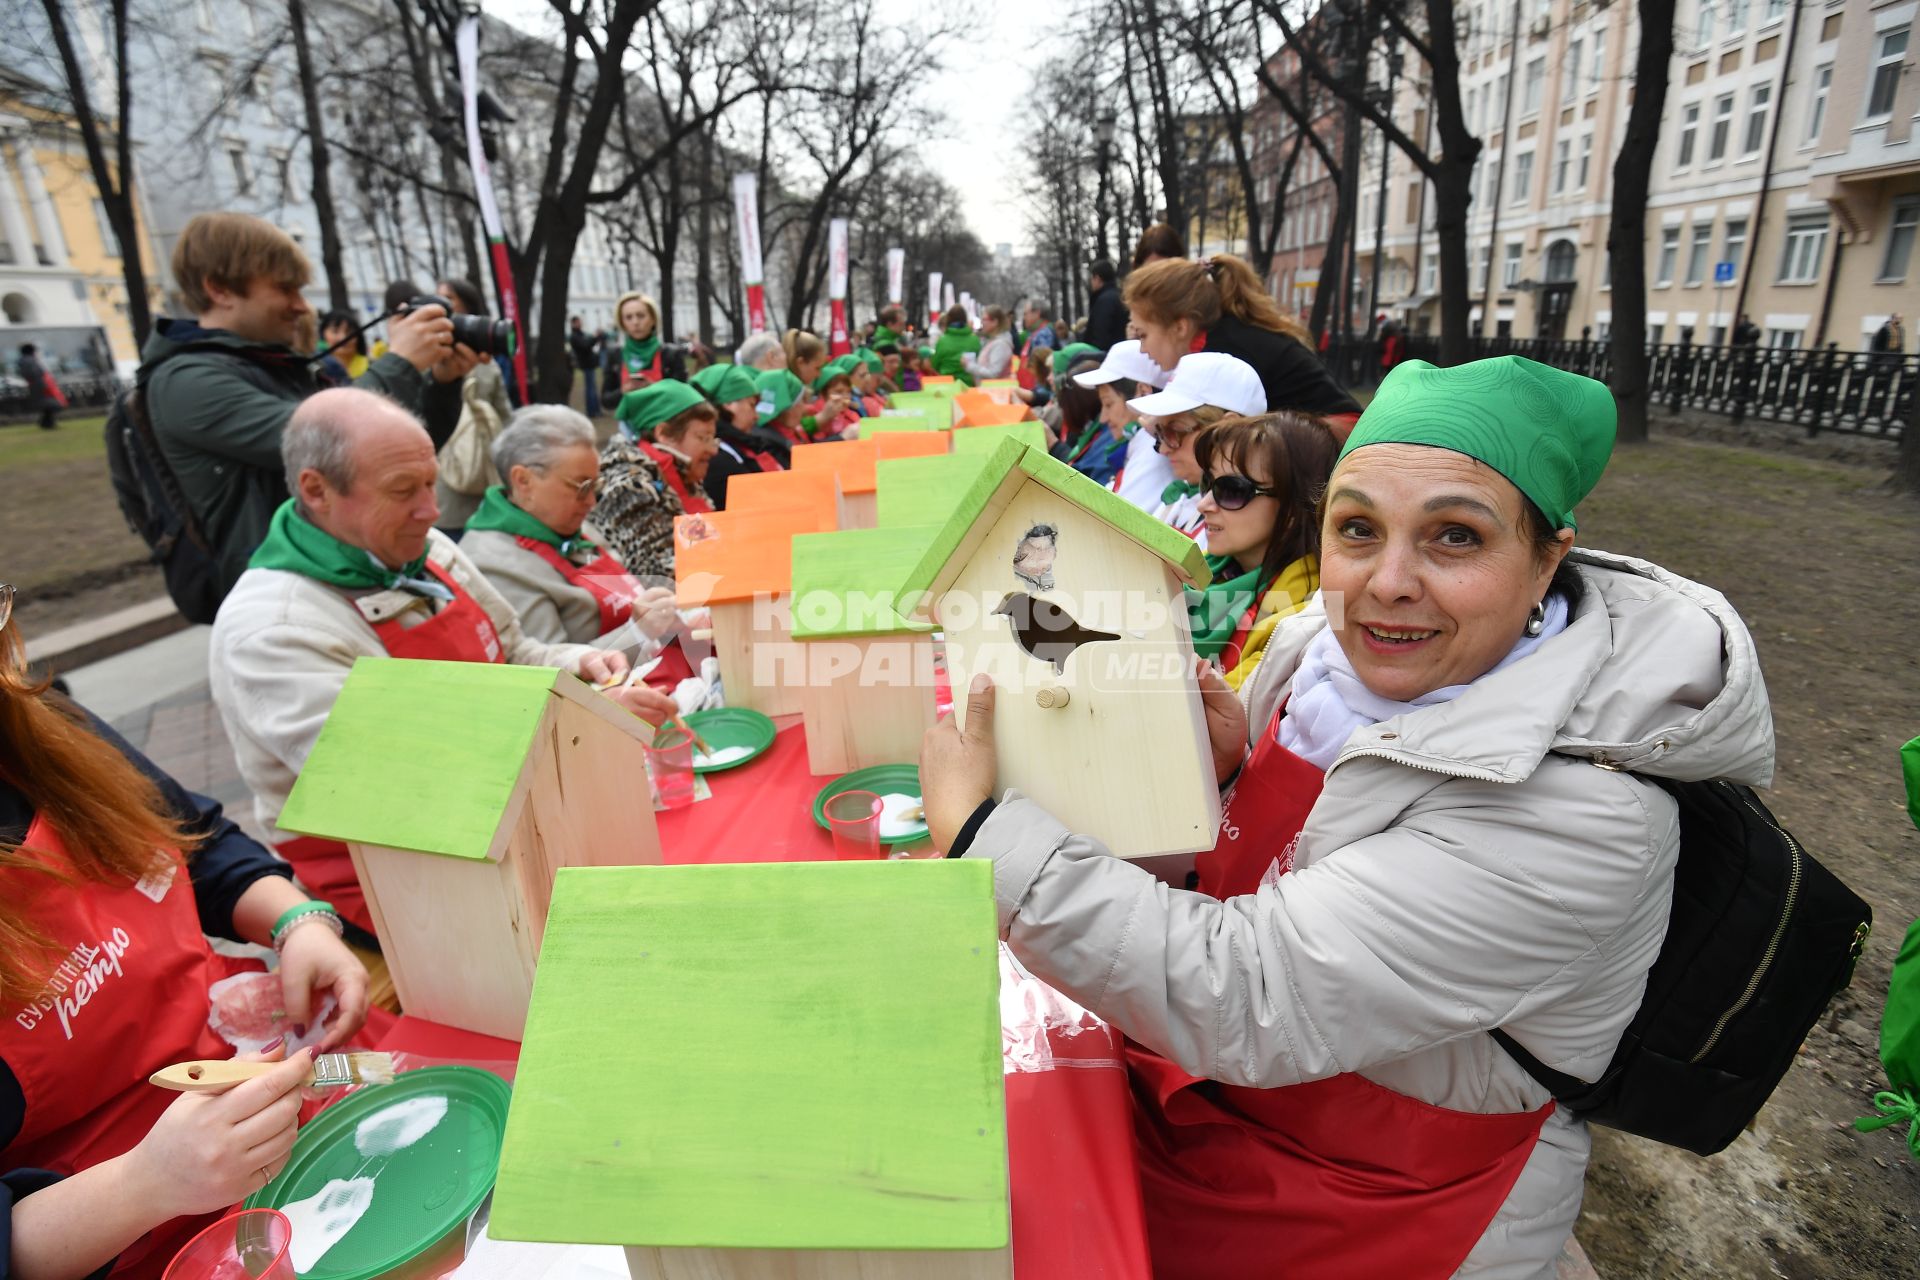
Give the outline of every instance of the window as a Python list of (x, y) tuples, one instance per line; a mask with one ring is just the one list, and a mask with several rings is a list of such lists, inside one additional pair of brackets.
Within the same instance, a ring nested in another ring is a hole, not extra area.
[(1726, 35), (1730, 37), (1745, 31), (1747, 23), (1748, 11), (1748, 0), (1726, 0), (1726, 12), (1727, 16)]
[(1576, 189), (1583, 192), (1588, 190), (1593, 146), (1593, 134), (1585, 133), (1579, 140), (1579, 154), (1575, 184)]
[(1785, 15), (1787, 7), (1787, 0), (1766, 0), (1765, 9), (1765, 15), (1763, 24), (1778, 21)]
[(1526, 66), (1521, 110), (1522, 116), (1537, 113), (1542, 105), (1545, 73), (1545, 56), (1533, 58)]
[(1828, 229), (1828, 217), (1824, 214), (1806, 215), (1791, 216), (1788, 221), (1778, 277), (1778, 283), (1815, 283), (1822, 265)]
[(1701, 109), (1699, 103), (1684, 106), (1682, 113), (1682, 124), (1679, 137), (1675, 166), (1676, 172), (1688, 169), (1692, 164), (1694, 156)]
[(1742, 144), (1742, 155), (1747, 158), (1759, 154), (1765, 142), (1766, 128), (1772, 85), (1760, 84), (1753, 88), (1750, 95), (1748, 114)]
[(1775, 349), (1784, 350), (1794, 350), (1800, 346), (1801, 331), (1796, 329), (1771, 329), (1769, 333), (1769, 345)]
[(1509, 86), (1509, 73), (1503, 71), (1496, 80), (1488, 107), (1490, 112), (1497, 111), (1504, 114), (1508, 100)]
[(1872, 76), (1867, 101), (1866, 118), (1870, 120), (1884, 119), (1891, 115), (1900, 80), (1901, 66), (1908, 46), (1909, 28), (1901, 27), (1878, 33)]
[(1533, 172), (1533, 164), (1534, 154), (1532, 150), (1516, 153), (1513, 189), (1509, 199), (1510, 206), (1522, 205), (1528, 202)]
[(1714, 13), (1711, 0), (1701, 0), (1698, 11), (1695, 42), (1697, 46), (1704, 46), (1710, 43), (1714, 35)]
[(1491, 257), (1490, 246), (1483, 241), (1475, 247), (1475, 266), (1471, 279), (1475, 289), (1484, 290), (1490, 283)]
[(1661, 323), (1651, 323), (1647, 325), (1647, 340), (1649, 344), (1656, 346), (1661, 344), (1664, 338), (1665, 324)]
[(1713, 235), (1712, 222), (1694, 224), (1692, 230), (1687, 262), (1685, 282), (1689, 287), (1696, 287), (1704, 283), (1706, 279)]
[(1743, 270), (1744, 256), (1748, 231), (1748, 221), (1744, 218), (1727, 218), (1725, 225), (1721, 261), (1731, 263), (1736, 276)]
[(116, 258), (123, 256), (118, 237), (112, 225), (103, 201), (97, 198), (91, 201), (100, 238), (105, 256)]
[(1677, 263), (1681, 232), (1680, 226), (1665, 227), (1662, 232), (1662, 237), (1655, 282), (1657, 286), (1667, 286), (1672, 283)]
[(1593, 87), (1597, 88), (1604, 73), (1604, 68), (1606, 45), (1606, 27), (1596, 27), (1592, 37), (1592, 52), (1590, 66), (1590, 79)]
[(1711, 128), (1707, 159), (1711, 162), (1718, 162), (1725, 157), (1729, 141), (1735, 99), (1733, 94), (1726, 94), (1716, 100)]
[(283, 200), (289, 203), (298, 203), (302, 198), (298, 186), (298, 175), (293, 163), (290, 150), (277, 148), (272, 152), (278, 181)]
[(243, 195), (250, 193), (252, 188), (252, 178), (247, 159), (246, 150), (242, 144), (229, 142), (225, 147), (232, 175), (234, 179), (236, 192)]
[(1813, 74), (1808, 105), (1803, 145), (1811, 145), (1817, 142), (1823, 126), (1827, 103), (1832, 81), (1833, 64), (1826, 64), (1816, 69)]
[(1510, 242), (1505, 245), (1502, 269), (1502, 286), (1510, 289), (1519, 283), (1521, 271), (1523, 248), (1519, 242)]
[(1436, 250), (1425, 250), (1422, 256), (1420, 283), (1421, 292), (1430, 295), (1437, 292), (1438, 255)]
[(1567, 138), (1556, 141), (1551, 189), (1554, 196), (1560, 196), (1565, 193), (1570, 175), (1571, 164), (1572, 140)]
[(1568, 44), (1566, 58), (1561, 72), (1562, 86), (1562, 104), (1571, 103), (1574, 99), (1581, 83), (1581, 73), (1585, 43), (1580, 38), (1573, 38)]
[(1917, 234), (1920, 230), (1920, 198), (1909, 198), (1895, 202), (1892, 210), (1885, 254), (1878, 279), (1883, 283), (1897, 283), (1905, 281)]

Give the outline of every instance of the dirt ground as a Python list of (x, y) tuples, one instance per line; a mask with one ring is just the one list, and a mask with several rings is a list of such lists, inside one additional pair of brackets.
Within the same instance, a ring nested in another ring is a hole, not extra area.
[(1877, 1056), (1878, 1028), (1891, 963), (1907, 925), (1920, 913), (1920, 882), (1913, 869), (1920, 838), (1905, 814), (1897, 749), (1920, 730), (1920, 505), (1881, 488), (1886, 470), (1668, 438), (1619, 453), (1596, 493), (1580, 508), (1582, 543), (1646, 558), (1723, 591), (1753, 631), (1774, 707), (1779, 769), (1768, 803), (1810, 850), (1873, 905), (1876, 926), (1851, 987), (1836, 1001), (1750, 1133), (1710, 1160), (1597, 1128), (1585, 1208), (1577, 1233), (1605, 1280), (1645, 1277), (1781, 1277), (1814, 1280), (1920, 1276), (1920, 1164), (1908, 1155), (1901, 1128), (1856, 1134), (1849, 1121), (1871, 1112), (1871, 1094), (1884, 1083)]

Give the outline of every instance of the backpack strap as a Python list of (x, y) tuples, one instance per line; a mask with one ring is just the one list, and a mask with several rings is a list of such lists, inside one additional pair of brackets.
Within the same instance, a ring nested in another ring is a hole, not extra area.
[(1550, 1068), (1536, 1058), (1501, 1028), (1495, 1028), (1488, 1033), (1502, 1049), (1538, 1083), (1545, 1087), (1558, 1099), (1574, 1097), (1593, 1086), (1588, 1082)]

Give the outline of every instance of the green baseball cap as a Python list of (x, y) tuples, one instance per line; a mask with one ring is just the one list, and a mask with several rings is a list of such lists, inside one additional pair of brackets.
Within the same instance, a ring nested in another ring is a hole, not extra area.
[(1501, 356), (1443, 369), (1421, 360), (1405, 361), (1389, 372), (1340, 453), (1341, 459), (1367, 445), (1395, 443), (1445, 448), (1479, 460), (1504, 476), (1540, 509), (1554, 529), (1577, 527), (1573, 509), (1597, 484), (1609, 460), (1616, 436), (1617, 408), (1606, 384), (1517, 356)]
[(665, 379), (624, 394), (616, 410), (616, 418), (635, 432), (644, 435), (688, 409), (708, 403), (705, 397), (688, 383), (674, 379)]
[(691, 378), (691, 383), (716, 404), (723, 405), (743, 399), (758, 398), (760, 387), (754, 372), (735, 364), (714, 364), (702, 369)]
[(758, 377), (759, 399), (756, 411), (758, 424), (765, 426), (793, 405), (806, 390), (797, 375), (785, 369), (762, 371)]

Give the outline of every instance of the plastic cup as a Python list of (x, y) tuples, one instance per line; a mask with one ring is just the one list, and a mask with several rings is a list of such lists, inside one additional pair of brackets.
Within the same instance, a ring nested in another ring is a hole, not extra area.
[(289, 1220), (276, 1209), (253, 1209), (240, 1211), (218, 1221), (193, 1237), (169, 1263), (162, 1280), (298, 1280), (289, 1252), (292, 1230)]
[(823, 807), (831, 832), (837, 858), (841, 860), (879, 859), (883, 856), (878, 832), (883, 803), (878, 793), (862, 790), (847, 790), (830, 797)]
[(692, 737), (686, 730), (670, 724), (661, 726), (655, 733), (653, 743), (646, 748), (647, 766), (652, 783), (656, 808), (675, 809), (688, 806), (694, 802), (693, 744)]

